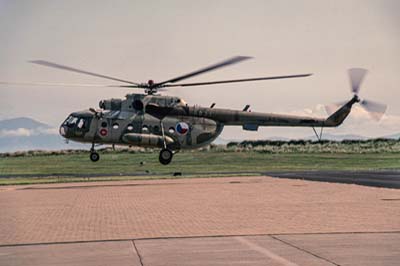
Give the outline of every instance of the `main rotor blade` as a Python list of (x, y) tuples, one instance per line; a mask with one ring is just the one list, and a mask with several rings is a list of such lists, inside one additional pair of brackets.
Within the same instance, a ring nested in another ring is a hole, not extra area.
[(349, 77), (350, 79), (351, 89), (354, 94), (358, 94), (359, 90), (360, 90), (360, 86), (364, 78), (367, 73), (367, 71), (366, 69), (358, 68), (353, 68), (348, 70)]
[(198, 70), (178, 77), (155, 84), (152, 86), (157, 87), (158, 87), (163, 85), (167, 83), (174, 83), (178, 81), (192, 77), (200, 74), (214, 70), (220, 68), (237, 63), (251, 58), (252, 57), (242, 56), (236, 56), (234, 57), (233, 57), (218, 63)]
[(70, 67), (47, 61), (41, 60), (34, 60), (32, 61), (28, 61), (31, 63), (54, 68), (60, 69), (73, 72), (84, 74), (98, 77), (107, 79), (121, 82), (126, 83), (133, 84), (139, 86), (139, 84), (135, 82), (130, 81), (112, 77), (82, 70)]
[(244, 82), (253, 81), (266, 80), (279, 79), (294, 78), (307, 77), (313, 75), (311, 74), (299, 74), (295, 75), (275, 76), (268, 77), (252, 78), (243, 79), (225, 80), (219, 81), (201, 82), (193, 83), (173, 84), (168, 84), (162, 86), (164, 87), (181, 87), (192, 86), (207, 85), (218, 84), (229, 83)]
[[(18, 85), (27, 86), (25, 85), (32, 86), (56, 86), (75, 87), (120, 87), (120, 85), (111, 85), (91, 84), (75, 84), (61, 83), (41, 82), (6, 82), (0, 81), (0, 85)], [(127, 85), (129, 86), (134, 89), (135, 85)]]

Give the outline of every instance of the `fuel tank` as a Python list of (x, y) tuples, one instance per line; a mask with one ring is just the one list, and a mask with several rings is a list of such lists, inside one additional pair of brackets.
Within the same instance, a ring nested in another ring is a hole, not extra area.
[[(125, 143), (137, 146), (146, 147), (157, 147), (161, 148), (165, 146), (164, 145), (163, 137), (159, 135), (150, 134), (132, 133), (128, 133), (123, 135), (122, 139)], [(174, 142), (172, 138), (168, 136), (165, 136), (164, 138), (167, 145), (171, 144)]]

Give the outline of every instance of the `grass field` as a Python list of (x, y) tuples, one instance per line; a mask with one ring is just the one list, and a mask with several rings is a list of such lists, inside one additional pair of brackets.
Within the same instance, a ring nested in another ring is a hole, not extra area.
[(269, 153), (254, 151), (202, 151), (182, 152), (175, 155), (171, 164), (166, 166), (162, 165), (158, 162), (158, 152), (135, 153), (109, 152), (102, 154), (100, 161), (94, 163), (89, 160), (88, 153), (52, 155), (44, 155), (13, 157), (0, 157), (0, 180), (0, 184), (18, 184), (29, 183), (82, 181), (87, 180), (84, 175), (91, 175), (91, 180), (126, 179), (173, 178), (173, 172), (181, 172), (183, 177), (198, 176), (214, 176), (229, 175), (229, 172), (238, 172), (242, 174), (254, 174), (266, 171), (323, 170), (367, 170), (390, 169), (400, 169), (400, 153), (383, 152), (379, 153)]

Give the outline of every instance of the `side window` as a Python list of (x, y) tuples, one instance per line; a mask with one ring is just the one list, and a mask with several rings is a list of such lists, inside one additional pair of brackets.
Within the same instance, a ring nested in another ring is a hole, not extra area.
[(79, 129), (83, 129), (85, 125), (85, 120), (82, 118), (80, 118), (78, 122), (77, 126)]

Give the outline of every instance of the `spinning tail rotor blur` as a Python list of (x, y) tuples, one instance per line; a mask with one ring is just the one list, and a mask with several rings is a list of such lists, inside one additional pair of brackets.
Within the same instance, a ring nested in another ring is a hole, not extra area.
[[(379, 121), (382, 117), (386, 111), (387, 105), (373, 101), (365, 99), (360, 99), (359, 94), (361, 85), (368, 71), (362, 68), (352, 68), (348, 70), (349, 79), (350, 81), (351, 91), (354, 95), (363, 109), (368, 112), (368, 113), (374, 120)], [(347, 102), (340, 102), (342, 103), (331, 104), (325, 106), (326, 112), (330, 115), (336, 111), (340, 107)]]

